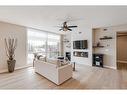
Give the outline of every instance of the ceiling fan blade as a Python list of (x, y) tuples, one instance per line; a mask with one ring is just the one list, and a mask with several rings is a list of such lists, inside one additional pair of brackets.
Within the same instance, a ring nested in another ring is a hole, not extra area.
[(68, 28), (69, 31), (71, 31), (73, 30)]
[(79, 26), (77, 26), (68, 26), (68, 28), (75, 28)]

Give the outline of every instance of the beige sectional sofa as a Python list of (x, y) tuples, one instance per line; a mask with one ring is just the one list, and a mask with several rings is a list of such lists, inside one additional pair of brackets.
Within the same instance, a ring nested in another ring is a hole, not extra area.
[[(72, 70), (72, 64), (67, 64), (62, 66), (59, 64), (58, 63), (59, 61), (58, 60), (48, 61), (45, 62), (44, 60), (36, 60), (34, 65), (35, 67), (35, 72), (36, 72), (48, 79), (58, 85), (62, 84), (62, 83), (71, 78), (72, 78), (73, 73)], [(53, 63), (54, 62), (56, 63)]]

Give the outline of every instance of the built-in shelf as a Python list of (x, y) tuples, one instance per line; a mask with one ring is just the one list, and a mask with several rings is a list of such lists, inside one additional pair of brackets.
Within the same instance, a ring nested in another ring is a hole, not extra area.
[(103, 36), (105, 37), (101, 38), (100, 39), (100, 40), (104, 40), (113, 39), (112, 37)]
[(103, 48), (105, 46), (93, 46), (93, 48)]

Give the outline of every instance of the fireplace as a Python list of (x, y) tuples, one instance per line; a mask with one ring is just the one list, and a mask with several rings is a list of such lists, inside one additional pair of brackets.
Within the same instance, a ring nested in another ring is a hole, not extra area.
[(71, 52), (66, 52), (65, 55), (66, 59), (67, 57), (70, 62), (71, 60)]

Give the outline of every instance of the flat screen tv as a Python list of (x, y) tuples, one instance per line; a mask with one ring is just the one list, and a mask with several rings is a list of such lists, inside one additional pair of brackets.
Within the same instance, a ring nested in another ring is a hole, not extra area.
[(73, 41), (73, 49), (87, 49), (88, 47), (87, 40), (76, 40), (78, 41)]

